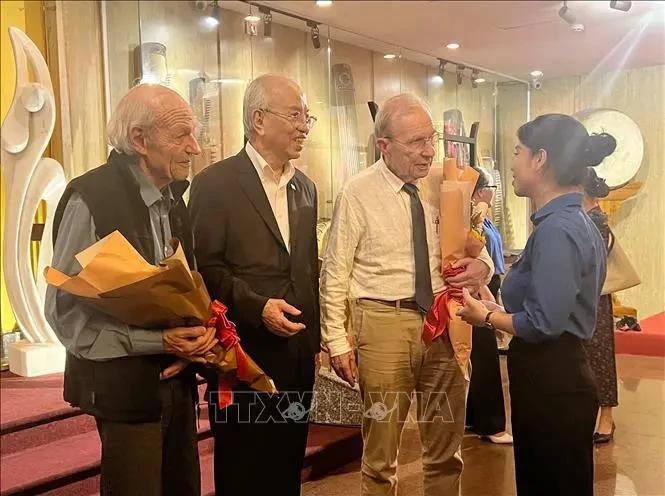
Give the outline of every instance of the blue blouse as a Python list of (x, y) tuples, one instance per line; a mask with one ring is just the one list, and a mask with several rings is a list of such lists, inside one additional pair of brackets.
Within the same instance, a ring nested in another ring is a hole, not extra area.
[(483, 229), (486, 241), (486, 247), (491, 258), (492, 258), (495, 268), (495, 274), (505, 274), (505, 264), (503, 254), (502, 240), (499, 231), (489, 218), (485, 218), (483, 224)]
[(507, 312), (511, 313), (516, 336), (532, 343), (558, 338), (566, 331), (583, 339), (590, 339), (595, 327), (597, 306), (606, 274), (606, 248), (597, 228), (582, 208), (582, 193), (570, 193), (556, 198), (536, 212), (531, 218), (535, 228), (528, 240), (521, 257), (515, 262), (505, 278), (502, 287), (503, 301)]

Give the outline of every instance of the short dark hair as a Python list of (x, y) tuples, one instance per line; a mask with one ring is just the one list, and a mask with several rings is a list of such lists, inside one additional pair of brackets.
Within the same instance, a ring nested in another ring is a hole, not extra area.
[(517, 133), (520, 142), (531, 150), (535, 155), (541, 148), (547, 152), (547, 162), (553, 171), (557, 182), (560, 186), (579, 185), (585, 180), (587, 173), (587, 168), (599, 165), (605, 157), (613, 153), (616, 147), (616, 140), (609, 134), (605, 133), (589, 135), (583, 124), (570, 116), (562, 114), (545, 114), (521, 126)]

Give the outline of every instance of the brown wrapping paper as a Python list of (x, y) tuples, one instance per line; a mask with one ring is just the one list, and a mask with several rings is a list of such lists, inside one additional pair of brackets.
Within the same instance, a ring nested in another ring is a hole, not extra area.
[[(461, 168), (457, 166), (456, 159), (450, 158), (445, 160), (443, 167), (443, 179), (441, 183), (440, 208), (440, 238), (442, 262), (442, 271), (457, 260), (470, 256), (477, 257), (484, 246), (484, 242), (473, 236), (471, 223), (472, 193), (479, 174), (476, 170), (467, 166)], [(451, 297), (448, 301), (448, 312), (450, 317), (447, 330), (456, 360), (465, 378), (470, 379), (469, 365), (472, 343), (472, 327), (456, 315), (461, 305)], [(484, 213), (480, 218), (481, 226)], [(476, 214), (473, 220), (477, 220)]]
[[(165, 329), (174, 327), (208, 325), (212, 315), (210, 298), (200, 274), (190, 270), (181, 246), (175, 242), (173, 255), (156, 266), (149, 264), (119, 232), (115, 231), (76, 256), (82, 268), (78, 275), (71, 277), (51, 267), (46, 268), (45, 275), (47, 283), (76, 296), (84, 303), (129, 325), (150, 329)], [(238, 361), (236, 348), (225, 349), (218, 343), (204, 357), (208, 363), (216, 368), (220, 374), (229, 377), (237, 371)], [(257, 390), (267, 392), (276, 392), (276, 388), (270, 379), (251, 358), (244, 355), (245, 359), (243, 371), (246, 381)]]

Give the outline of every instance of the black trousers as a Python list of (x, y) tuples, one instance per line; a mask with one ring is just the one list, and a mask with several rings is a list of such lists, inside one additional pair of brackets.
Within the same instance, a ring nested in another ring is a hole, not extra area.
[(508, 358), (517, 496), (592, 496), (594, 467), (593, 460), (593, 438), (598, 402), (592, 377), (580, 339), (567, 332), (555, 340), (538, 344), (530, 344), (516, 337), (511, 342)]
[(223, 410), (218, 409), (214, 390), (210, 393), (211, 425), (215, 440), (214, 468), (216, 496), (253, 496), (265, 494), (284, 496), (296, 496), (300, 494), (301, 474), (307, 442), (309, 409), (312, 401), (314, 381), (314, 357), (303, 357), (292, 360), (289, 380), (282, 382), (286, 386), (274, 395), (254, 392), (246, 386), (234, 390), (234, 403)]
[(160, 394), (162, 406), (162, 420), (157, 422), (137, 423), (113, 422), (96, 418), (102, 446), (101, 471), (101, 496), (199, 496), (201, 492), (195, 406), (190, 382), (176, 378), (160, 383)]
[[(466, 424), (475, 433), (486, 436), (505, 431), (506, 424), (505, 407), (498, 349), (495, 333), (485, 328), (474, 327), (471, 355), (472, 370), (467, 401)], [(497, 296), (500, 285), (500, 279), (498, 275), (494, 275), (488, 286), (493, 295)]]

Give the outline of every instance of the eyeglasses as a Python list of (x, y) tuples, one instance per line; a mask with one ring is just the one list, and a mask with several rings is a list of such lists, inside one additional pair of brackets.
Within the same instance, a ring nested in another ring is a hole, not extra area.
[(304, 124), (311, 130), (314, 126), (317, 121), (317, 117), (310, 115), (301, 113), (296, 111), (289, 114), (282, 113), (278, 112), (265, 108), (258, 109), (263, 112), (270, 113), (277, 116), (281, 117), (289, 121), (295, 127), (299, 124)]
[(440, 135), (437, 131), (430, 136), (426, 138), (416, 139), (404, 142), (391, 137), (387, 137), (385, 138), (390, 139), (406, 147), (411, 150), (416, 151), (422, 151), (429, 145), (436, 148)]

